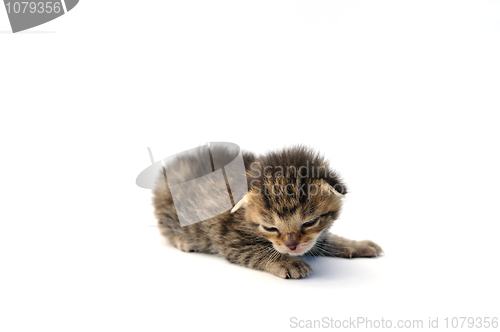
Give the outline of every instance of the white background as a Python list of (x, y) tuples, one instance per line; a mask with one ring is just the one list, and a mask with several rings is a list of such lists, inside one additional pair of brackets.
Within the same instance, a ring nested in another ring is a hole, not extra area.
[[(214, 326), (221, 331), (289, 331), (291, 318), (308, 319), (363, 317), (373, 320), (423, 319), (439, 317), (440, 328), (446, 317), (500, 316), (498, 254), (500, 163), (498, 155), (500, 97), (500, 4), (496, 1), (117, 1), (83, 1), (65, 16), (23, 33), (11, 34), (6, 12), (0, 8), (1, 211), (0, 220), (0, 329), (6, 331), (202, 331)], [(268, 274), (232, 265), (217, 256), (180, 252), (162, 241), (155, 227), (150, 191), (135, 186), (135, 178), (150, 162), (146, 147), (151, 146), (156, 160), (209, 141), (229, 141), (258, 153), (300, 142), (322, 151), (343, 176), (350, 189), (343, 214), (334, 227), (337, 234), (359, 240), (372, 239), (384, 247), (385, 258), (348, 260), (325, 258), (310, 261), (316, 274), (304, 280), (283, 280)]]

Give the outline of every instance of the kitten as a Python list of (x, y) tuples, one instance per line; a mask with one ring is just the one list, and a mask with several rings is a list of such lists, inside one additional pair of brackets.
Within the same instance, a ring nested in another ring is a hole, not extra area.
[[(351, 258), (356, 257), (375, 257), (383, 252), (380, 246), (371, 241), (355, 241), (346, 239), (333, 234), (328, 231), (339, 215), (342, 205), (342, 198), (347, 192), (345, 185), (323, 157), (312, 150), (301, 146), (275, 151), (259, 157), (244, 151), (243, 156), (249, 193), (230, 210), (204, 221), (181, 227), (169, 188), (153, 190), (153, 203), (160, 231), (172, 245), (183, 251), (201, 252), (221, 255), (230, 262), (254, 269), (268, 272), (283, 278), (299, 278), (308, 276), (312, 269), (300, 256), (305, 254)], [(166, 174), (164, 170), (160, 180), (164, 181)], [(190, 167), (183, 167), (188, 171)]]

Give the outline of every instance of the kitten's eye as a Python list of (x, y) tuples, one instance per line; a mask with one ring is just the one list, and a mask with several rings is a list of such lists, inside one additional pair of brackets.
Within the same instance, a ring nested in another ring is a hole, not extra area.
[(262, 226), (266, 231), (273, 232), (277, 232), (278, 230), (278, 229), (274, 227), (270, 227)]
[(311, 221), (307, 222), (303, 224), (303, 227), (309, 227), (315, 224), (319, 219), (317, 219), (319, 218), (315, 219)]

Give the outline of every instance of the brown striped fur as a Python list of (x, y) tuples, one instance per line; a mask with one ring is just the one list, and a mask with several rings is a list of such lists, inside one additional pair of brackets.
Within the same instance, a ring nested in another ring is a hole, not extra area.
[(266, 271), (284, 278), (299, 278), (308, 275), (313, 269), (299, 257), (308, 254), (344, 257), (376, 257), (383, 251), (378, 245), (370, 241), (352, 241), (331, 234), (328, 230), (339, 216), (342, 206), (342, 198), (331, 192), (346, 194), (347, 190), (337, 173), (330, 169), (328, 162), (312, 150), (302, 146), (295, 146), (259, 156), (249, 153), (243, 153), (249, 192), (235, 212), (227, 211), (215, 217), (184, 227), (180, 226), (169, 189), (154, 190), (154, 205), (160, 231), (173, 245), (182, 250), (216, 254), (221, 255), (230, 262), (258, 270)]

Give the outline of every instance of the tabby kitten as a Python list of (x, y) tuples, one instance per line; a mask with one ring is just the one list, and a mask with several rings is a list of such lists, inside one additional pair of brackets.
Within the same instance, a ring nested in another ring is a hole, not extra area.
[[(355, 241), (346, 239), (333, 234), (328, 231), (339, 215), (342, 205), (342, 198), (347, 192), (346, 187), (324, 158), (310, 149), (300, 146), (276, 151), (260, 156), (245, 152), (243, 156), (248, 186), (248, 194), (234, 205), (233, 209), (204, 221), (181, 227), (169, 188), (153, 190), (153, 202), (160, 231), (172, 245), (183, 251), (188, 251), (219, 254), (232, 263), (267, 272), (283, 278), (299, 278), (308, 276), (312, 269), (300, 256), (309, 254), (350, 258), (355, 257), (375, 257), (382, 253), (381, 247), (371, 241)], [(161, 180), (166, 174), (164, 169)]]

